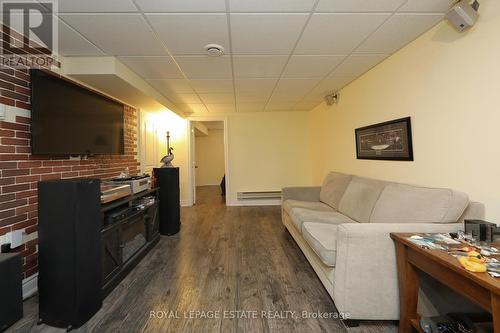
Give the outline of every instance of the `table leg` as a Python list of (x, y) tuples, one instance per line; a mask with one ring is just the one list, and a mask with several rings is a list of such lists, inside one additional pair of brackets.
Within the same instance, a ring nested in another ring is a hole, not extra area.
[(397, 242), (395, 243), (396, 249), (396, 255), (398, 270), (399, 293), (400, 301), (400, 310), (399, 333), (408, 333), (412, 332), (411, 319), (417, 318), (417, 308), (419, 288), (419, 278), (416, 270), (408, 261), (408, 248), (403, 244)]
[(493, 319), (494, 333), (500, 333), (500, 295), (492, 293), (491, 295), (492, 315)]

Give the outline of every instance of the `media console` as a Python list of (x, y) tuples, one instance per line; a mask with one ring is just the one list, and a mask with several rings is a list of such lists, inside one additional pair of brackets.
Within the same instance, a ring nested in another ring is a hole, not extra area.
[(38, 189), (39, 213), (39, 323), (70, 329), (79, 327), (89, 320), (101, 307), (103, 299), (159, 241), (158, 189), (147, 190), (102, 205), (100, 199), (101, 194), (100, 179), (76, 179), (74, 180), (57, 180), (40, 182)]
[(101, 231), (103, 291), (105, 296), (110, 293), (114, 288), (147, 253), (152, 248), (156, 245), (159, 240), (159, 215), (158, 211), (159, 203), (158, 188), (148, 190), (102, 205), (101, 211), (103, 215), (103, 227)]

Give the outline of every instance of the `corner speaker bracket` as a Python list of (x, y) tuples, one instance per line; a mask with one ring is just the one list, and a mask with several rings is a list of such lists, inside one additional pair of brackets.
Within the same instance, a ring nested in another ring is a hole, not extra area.
[(334, 104), (338, 104), (340, 99), (340, 93), (337, 91), (334, 92), (329, 94), (324, 97), (324, 99), (327, 105), (331, 105), (330, 106)]

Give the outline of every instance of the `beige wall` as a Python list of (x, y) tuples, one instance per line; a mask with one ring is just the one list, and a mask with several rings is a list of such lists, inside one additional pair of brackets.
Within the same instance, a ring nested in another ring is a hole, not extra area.
[(196, 136), (195, 143), (196, 165), (197, 166), (196, 173), (196, 186), (215, 185), (219, 185), (225, 172), (224, 157), (224, 130), (212, 129), (214, 130), (208, 130), (208, 136)]
[(311, 181), (311, 164), (309, 150), (309, 139), (307, 122), (308, 116), (307, 112), (290, 111), (292, 112), (265, 112), (241, 113), (228, 116), (229, 159), (230, 169), (229, 177), (230, 185), (228, 192), (230, 204), (237, 204), (237, 191), (251, 191), (280, 190), (283, 186), (298, 185), (308, 185)]
[[(479, 21), (469, 32), (459, 34), (448, 23), (443, 22), (342, 90), (340, 103), (334, 107), (318, 106), (310, 115), (313, 182), (319, 184), (328, 170), (335, 170), (384, 179), (424, 185), (450, 187), (467, 192), (473, 200), (485, 202), (487, 210), (487, 218), (496, 222), (500, 221), (500, 62), (500, 1), (484, 0), (481, 4)], [(356, 160), (354, 128), (407, 116), (412, 117), (415, 162), (372, 161)]]

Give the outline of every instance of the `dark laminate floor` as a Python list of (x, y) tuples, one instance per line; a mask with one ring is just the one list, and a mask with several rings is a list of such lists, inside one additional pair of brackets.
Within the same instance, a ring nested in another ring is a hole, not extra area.
[[(338, 319), (306, 319), (301, 317), (302, 311), (310, 313), (335, 311), (333, 303), (291, 237), (285, 230), (281, 223), (279, 207), (225, 207), (217, 187), (204, 187), (198, 189), (198, 205), (182, 210), (182, 228), (180, 234), (173, 237), (163, 237), (158, 245), (150, 253), (105, 300), (102, 309), (78, 332), (394, 332), (394, 326), (382, 323), (377, 323), (347, 330)], [(44, 325), (36, 326), (37, 312), (37, 299), (35, 297), (25, 302), (25, 317), (8, 332), (64, 332)], [(266, 311), (268, 316), (275, 315), (274, 311), (296, 311), (296, 317), (287, 319), (263, 318), (261, 311)], [(151, 311), (163, 311), (181, 318), (151, 318)], [(211, 314), (207, 311), (220, 311), (211, 315), (236, 316), (241, 318), (195, 318)], [(243, 318), (250, 316), (256, 315), (256, 318)], [(189, 311), (203, 311), (198, 314)], [(236, 311), (227, 314), (223, 311)]]

